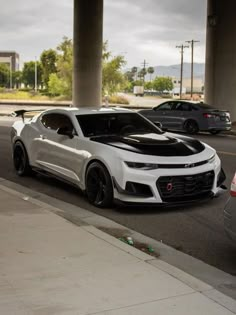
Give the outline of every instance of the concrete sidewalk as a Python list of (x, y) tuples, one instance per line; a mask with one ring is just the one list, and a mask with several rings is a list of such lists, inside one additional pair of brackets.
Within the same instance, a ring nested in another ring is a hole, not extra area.
[(0, 314), (8, 315), (43, 314), (77, 314), (81, 315), (90, 314), (123, 315), (152, 315), (156, 314), (167, 315), (173, 314), (188, 315), (223, 315), (236, 314), (236, 301), (215, 290), (207, 284), (162, 261), (124, 243), (81, 220), (77, 221), (76, 225), (57, 215), (61, 210), (47, 204), (6, 187), (0, 178), (0, 297)]

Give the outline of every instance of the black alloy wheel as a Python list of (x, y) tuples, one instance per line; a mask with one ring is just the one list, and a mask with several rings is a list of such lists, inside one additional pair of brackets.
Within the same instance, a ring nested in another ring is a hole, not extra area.
[(32, 170), (29, 164), (28, 156), (23, 144), (20, 142), (16, 142), (13, 148), (13, 159), (14, 165), (17, 175), (21, 176), (25, 176), (30, 174)]
[(86, 192), (90, 203), (97, 207), (103, 208), (111, 206), (113, 201), (113, 187), (111, 178), (109, 173), (103, 164), (102, 164), (98, 162), (92, 162), (94, 163), (90, 164), (87, 170), (86, 175)]
[(186, 121), (186, 122), (184, 126), (184, 128), (188, 134), (194, 134), (198, 133), (199, 129), (197, 122), (193, 120), (190, 120)]

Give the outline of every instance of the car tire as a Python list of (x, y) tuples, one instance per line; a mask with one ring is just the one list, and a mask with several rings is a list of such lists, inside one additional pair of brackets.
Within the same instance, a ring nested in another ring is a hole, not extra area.
[(86, 192), (88, 199), (90, 203), (97, 207), (104, 208), (110, 207), (112, 205), (113, 201), (113, 187), (111, 178), (109, 173), (105, 166), (101, 163), (97, 162), (92, 162), (89, 166), (86, 173)]
[(31, 174), (32, 172), (32, 170), (30, 166), (28, 156), (26, 150), (24, 146), (21, 142), (16, 142), (13, 148), (13, 157), (14, 167), (18, 176), (26, 176)]
[(187, 120), (184, 125), (184, 127), (185, 131), (189, 134), (197, 134), (199, 131), (199, 127), (196, 121), (194, 120)]
[(212, 130), (208, 131), (213, 135), (216, 135), (220, 133), (222, 131), (218, 130)]

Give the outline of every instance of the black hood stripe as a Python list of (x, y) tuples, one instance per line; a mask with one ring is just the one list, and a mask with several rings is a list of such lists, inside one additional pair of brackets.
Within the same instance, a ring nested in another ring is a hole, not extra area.
[(197, 140), (191, 138), (185, 137), (172, 136), (165, 134), (161, 135), (157, 134), (131, 134), (133, 135), (119, 136), (99, 136), (90, 138), (91, 141), (94, 141), (108, 145), (121, 149), (140, 154), (148, 155), (161, 156), (188, 156), (196, 154), (202, 152), (205, 148), (203, 144)]

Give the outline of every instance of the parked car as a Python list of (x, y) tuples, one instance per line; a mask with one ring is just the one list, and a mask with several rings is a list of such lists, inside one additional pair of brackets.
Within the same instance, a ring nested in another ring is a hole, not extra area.
[(230, 113), (224, 110), (220, 110), (201, 102), (186, 101), (180, 100), (170, 100), (172, 101), (167, 101), (151, 109), (140, 110), (139, 113), (140, 113), (149, 119), (154, 123), (158, 121), (162, 123), (163, 128), (171, 130), (178, 130), (185, 131), (189, 134), (195, 134), (199, 131), (207, 131), (212, 134), (216, 134), (222, 131), (226, 131), (231, 129)]
[(227, 234), (230, 238), (236, 242), (236, 172), (232, 181), (231, 186), (230, 197), (227, 202), (224, 211), (224, 227)]
[[(220, 159), (213, 148), (197, 140), (187, 137), (163, 132), (148, 120), (138, 113), (126, 109), (106, 108), (94, 109), (63, 108), (46, 110), (36, 115), (30, 120), (19, 120), (13, 124), (11, 135), (14, 167), (19, 176), (27, 175), (33, 170), (44, 174), (48, 174), (71, 183), (83, 190), (92, 204), (99, 207), (109, 207), (115, 199), (127, 203), (171, 204), (195, 201), (214, 196), (221, 190), (220, 186), (224, 180)], [(16, 112), (17, 116), (24, 116), (25, 110)]]

